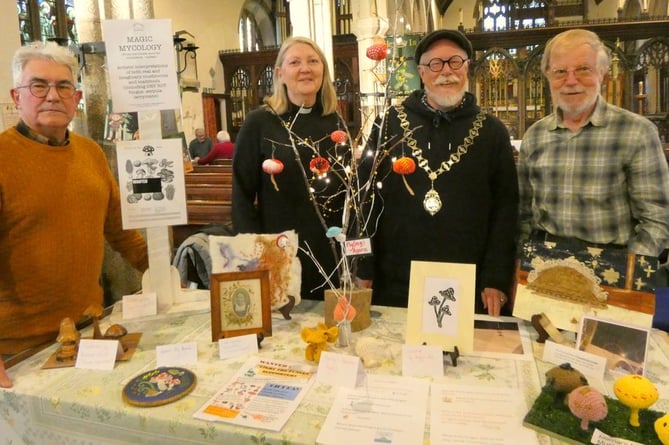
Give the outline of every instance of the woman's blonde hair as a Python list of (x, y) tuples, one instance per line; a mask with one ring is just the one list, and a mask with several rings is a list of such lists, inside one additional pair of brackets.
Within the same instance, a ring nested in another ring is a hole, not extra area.
[(285, 85), (279, 80), (278, 72), (284, 60), (287, 50), (294, 45), (299, 43), (309, 45), (318, 55), (323, 65), (323, 75), (322, 84), (317, 96), (317, 99), (321, 104), (323, 110), (322, 114), (327, 115), (336, 112), (337, 106), (337, 97), (330, 74), (329, 66), (324, 54), (317, 44), (312, 40), (306, 37), (302, 37), (298, 36), (289, 38), (284, 41), (280, 49), (275, 62), (273, 77), (273, 93), (269, 96), (265, 98), (264, 102), (279, 115), (287, 112), (290, 104)]

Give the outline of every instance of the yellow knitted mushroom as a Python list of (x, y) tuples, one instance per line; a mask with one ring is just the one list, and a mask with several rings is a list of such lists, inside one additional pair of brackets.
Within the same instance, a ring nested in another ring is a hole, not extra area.
[(621, 403), (630, 408), (630, 425), (636, 427), (640, 426), (639, 419), (639, 410), (648, 408), (654, 404), (658, 399), (659, 395), (658, 391), (651, 381), (644, 377), (639, 375), (627, 375), (618, 378), (614, 384), (614, 393)]

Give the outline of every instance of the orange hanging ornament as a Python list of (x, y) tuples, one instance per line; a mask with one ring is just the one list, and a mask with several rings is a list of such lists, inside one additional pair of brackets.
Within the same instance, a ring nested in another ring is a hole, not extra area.
[(333, 319), (338, 323), (344, 320), (345, 317), (347, 321), (352, 321), (357, 314), (356, 310), (345, 297), (341, 296), (338, 300), (333, 312)]
[(405, 175), (414, 173), (416, 168), (415, 162), (412, 158), (408, 157), (400, 157), (393, 162), (392, 167), (394, 172), (401, 175), (405, 186), (410, 194), (414, 197), (415, 193), (409, 185), (406, 179)]

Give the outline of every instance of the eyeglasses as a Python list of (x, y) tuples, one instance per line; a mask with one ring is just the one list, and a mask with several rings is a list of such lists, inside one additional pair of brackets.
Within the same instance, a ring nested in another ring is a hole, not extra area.
[(428, 67), (431, 71), (435, 72), (439, 72), (444, 68), (444, 64), (448, 64), (449, 68), (453, 70), (457, 70), (461, 68), (468, 59), (463, 59), (461, 56), (455, 55), (448, 59), (434, 58), (430, 60), (427, 64), (419, 64)]
[(582, 66), (576, 68), (572, 70), (564, 69), (554, 69), (549, 71), (549, 75), (552, 80), (561, 81), (566, 80), (570, 72), (573, 73), (575, 78), (579, 80), (585, 79), (591, 77), (594, 72), (593, 68), (586, 66)]
[(55, 83), (49, 83), (42, 81), (33, 81), (26, 85), (19, 86), (15, 89), (27, 88), (34, 97), (41, 98), (45, 98), (53, 86), (60, 97), (60, 98), (67, 99), (73, 97), (76, 91), (76, 87), (71, 83), (67, 81), (63, 81)]

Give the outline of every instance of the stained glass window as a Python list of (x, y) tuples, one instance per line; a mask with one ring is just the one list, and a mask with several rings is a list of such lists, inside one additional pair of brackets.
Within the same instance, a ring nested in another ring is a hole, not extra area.
[(55, 41), (63, 45), (78, 45), (78, 37), (75, 19), (74, 0), (17, 0), (17, 10), (20, 35), (22, 46), (32, 41)]

